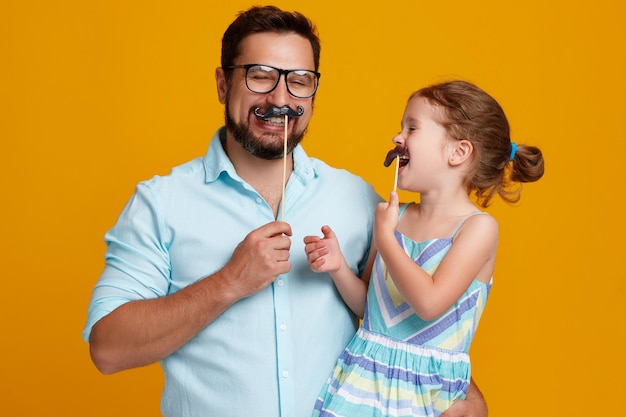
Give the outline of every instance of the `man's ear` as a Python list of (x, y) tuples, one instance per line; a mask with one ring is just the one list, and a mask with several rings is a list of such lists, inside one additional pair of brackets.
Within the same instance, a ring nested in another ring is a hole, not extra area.
[(450, 165), (456, 166), (463, 163), (470, 158), (473, 152), (473, 144), (468, 140), (461, 140), (454, 143), (453, 151), (450, 155), (449, 160)]
[(225, 76), (224, 71), (221, 67), (217, 67), (215, 71), (215, 76), (217, 88), (218, 97), (221, 104), (225, 104), (226, 100), (227, 88), (227, 82)]

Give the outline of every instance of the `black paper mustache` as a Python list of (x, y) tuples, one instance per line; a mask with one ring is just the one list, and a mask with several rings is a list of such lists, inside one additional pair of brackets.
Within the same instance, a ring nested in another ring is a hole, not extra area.
[(389, 167), (393, 161), (396, 157), (400, 157), (405, 154), (405, 148), (404, 148), (400, 146), (396, 146), (396, 147), (388, 152), (385, 159), (384, 164), (385, 167)]
[(266, 119), (266, 118), (275, 117), (285, 116), (294, 117), (301, 117), (304, 113), (304, 108), (301, 106), (297, 106), (298, 112), (297, 112), (286, 105), (282, 107), (270, 106), (266, 109), (265, 113), (259, 113), (260, 109), (259, 107), (254, 109), (254, 113), (256, 117)]

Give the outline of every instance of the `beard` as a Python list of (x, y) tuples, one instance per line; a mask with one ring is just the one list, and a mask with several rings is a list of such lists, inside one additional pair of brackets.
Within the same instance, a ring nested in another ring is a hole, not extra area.
[[(226, 128), (232, 135), (235, 140), (247, 151), (252, 155), (265, 160), (275, 160), (283, 157), (284, 149), (284, 136), (280, 134), (280, 140), (268, 140), (274, 137), (279, 137), (276, 135), (265, 135), (266, 140), (261, 136), (254, 136), (247, 121), (240, 123), (235, 122), (230, 115), (228, 98), (225, 103), (225, 122)], [(300, 132), (293, 131), (287, 138), (287, 154), (291, 153), (296, 146), (301, 142), (306, 132), (306, 129)], [(251, 109), (248, 113), (252, 114), (254, 109)]]

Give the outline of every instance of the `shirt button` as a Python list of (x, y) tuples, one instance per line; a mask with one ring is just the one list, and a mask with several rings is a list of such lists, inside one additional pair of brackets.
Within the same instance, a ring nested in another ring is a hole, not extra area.
[(280, 329), (281, 331), (285, 331), (287, 328), (287, 327), (284, 323), (280, 325)]
[(258, 197), (257, 196), (256, 201), (259, 205), (260, 204), (263, 202), (262, 198)]
[(283, 371), (282, 373), (282, 377), (285, 378), (287, 378), (289, 375), (288, 371)]
[(278, 279), (280, 280), (277, 280), (277, 284), (278, 286), (282, 286), (284, 285), (284, 281), (282, 279)]

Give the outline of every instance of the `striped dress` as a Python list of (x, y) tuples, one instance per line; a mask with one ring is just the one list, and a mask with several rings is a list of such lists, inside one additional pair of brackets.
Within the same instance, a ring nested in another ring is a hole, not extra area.
[[(377, 254), (369, 285), (365, 315), (361, 326), (338, 360), (316, 402), (313, 416), (335, 417), (438, 416), (456, 400), (465, 398), (470, 380), (470, 363), (468, 352), (487, 298), (491, 285), (474, 280), (466, 291), (446, 313), (431, 321), (423, 321), (403, 299), (391, 279), (386, 279), (387, 273), (383, 259)], [(415, 242), (396, 231), (396, 238), (405, 251), (419, 266), (432, 275), (449, 249), (461, 223), (451, 237)], [(407, 206), (403, 204), (400, 216)]]

